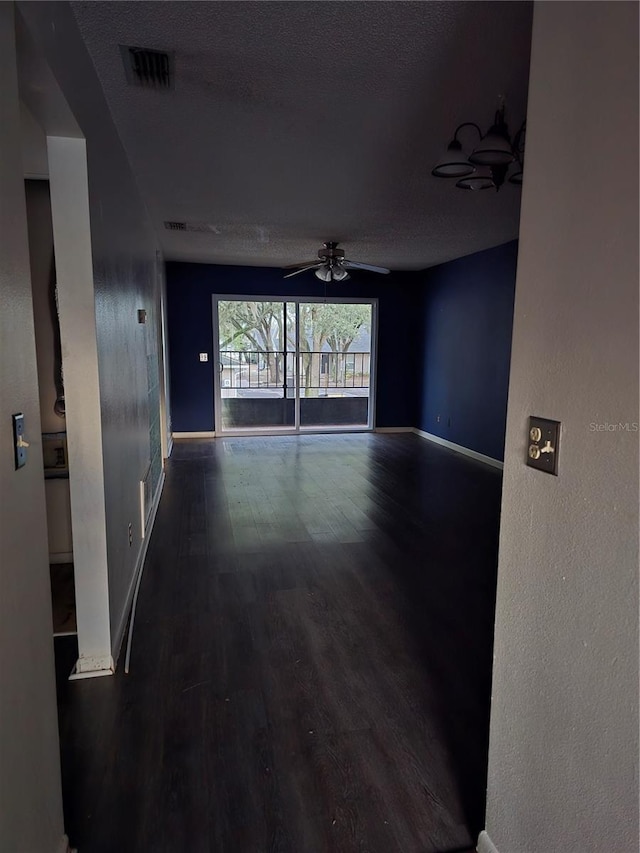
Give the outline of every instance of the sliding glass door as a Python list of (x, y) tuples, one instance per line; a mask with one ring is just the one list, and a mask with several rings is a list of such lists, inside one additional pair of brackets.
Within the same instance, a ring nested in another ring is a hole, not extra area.
[(373, 398), (375, 326), (375, 301), (279, 299), (253, 299), (241, 297), (216, 296), (213, 303), (216, 432), (224, 433), (315, 431), (337, 429), (366, 429), (373, 427)]
[(299, 304), (300, 352), (300, 427), (353, 426), (367, 427), (369, 423), (371, 343), (373, 305), (369, 303), (303, 302)]
[(295, 306), (277, 300), (240, 300), (218, 299), (214, 318), (217, 322), (217, 359), (219, 394), (216, 407), (219, 417), (217, 428), (222, 432), (233, 430), (258, 430), (266, 428), (295, 428), (295, 353), (291, 341), (295, 326)]

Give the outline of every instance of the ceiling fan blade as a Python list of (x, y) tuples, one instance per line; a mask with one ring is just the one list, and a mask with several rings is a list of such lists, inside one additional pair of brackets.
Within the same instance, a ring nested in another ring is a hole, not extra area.
[(311, 269), (316, 269), (323, 265), (320, 263), (312, 263), (314, 264), (309, 264), (302, 267), (292, 272), (285, 275), (284, 278), (289, 278)]
[(306, 268), (321, 262), (317, 259), (315, 260), (307, 260), (292, 264), (287, 265), (282, 267), (282, 269), (299, 269), (304, 267)]
[(346, 268), (357, 269), (361, 269), (383, 274), (387, 274), (391, 273), (389, 269), (372, 265), (355, 262), (345, 259), (341, 264)]

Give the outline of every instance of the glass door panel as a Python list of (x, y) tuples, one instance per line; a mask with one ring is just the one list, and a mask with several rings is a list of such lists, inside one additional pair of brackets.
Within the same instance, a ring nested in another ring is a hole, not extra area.
[(371, 303), (326, 302), (318, 303), (299, 303), (300, 327), (299, 331), (300, 351), (300, 428), (309, 427), (369, 426), (371, 351), (373, 310)]
[(287, 300), (249, 300), (241, 298), (214, 297), (214, 337), (217, 347), (215, 389), (216, 430), (222, 433), (288, 431), (305, 429), (372, 428), (371, 401), (372, 338), (374, 323), (374, 302), (322, 301), (304, 301), (294, 297)]
[(220, 431), (295, 428), (295, 352), (289, 341), (291, 334), (291, 313), (285, 301), (251, 301), (218, 299), (217, 304), (218, 370), (219, 374), (219, 410), (218, 427)]

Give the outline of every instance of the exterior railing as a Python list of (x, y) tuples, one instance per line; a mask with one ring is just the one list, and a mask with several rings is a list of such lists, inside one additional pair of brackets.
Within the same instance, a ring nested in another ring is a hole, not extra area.
[(301, 388), (336, 389), (368, 389), (370, 376), (370, 353), (366, 352), (305, 352), (301, 353), (301, 373), (300, 382)]
[[(295, 383), (295, 356), (294, 352), (272, 351), (268, 352), (224, 351), (219, 353), (219, 365), (222, 389), (264, 389), (293, 388)], [(365, 390), (369, 388), (370, 378), (370, 352), (316, 352), (302, 351), (300, 355), (300, 389), (350, 389)]]

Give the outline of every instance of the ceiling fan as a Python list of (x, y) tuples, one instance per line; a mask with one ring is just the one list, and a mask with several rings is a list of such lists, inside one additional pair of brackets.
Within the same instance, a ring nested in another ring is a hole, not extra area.
[(348, 269), (360, 269), (385, 274), (390, 273), (389, 269), (353, 261), (346, 259), (344, 250), (338, 247), (338, 242), (327, 241), (323, 243), (323, 248), (318, 251), (318, 261), (295, 264), (285, 268), (295, 270), (287, 274), (283, 278), (292, 277), (308, 270), (314, 269), (316, 277), (325, 282), (343, 281), (349, 278)]

